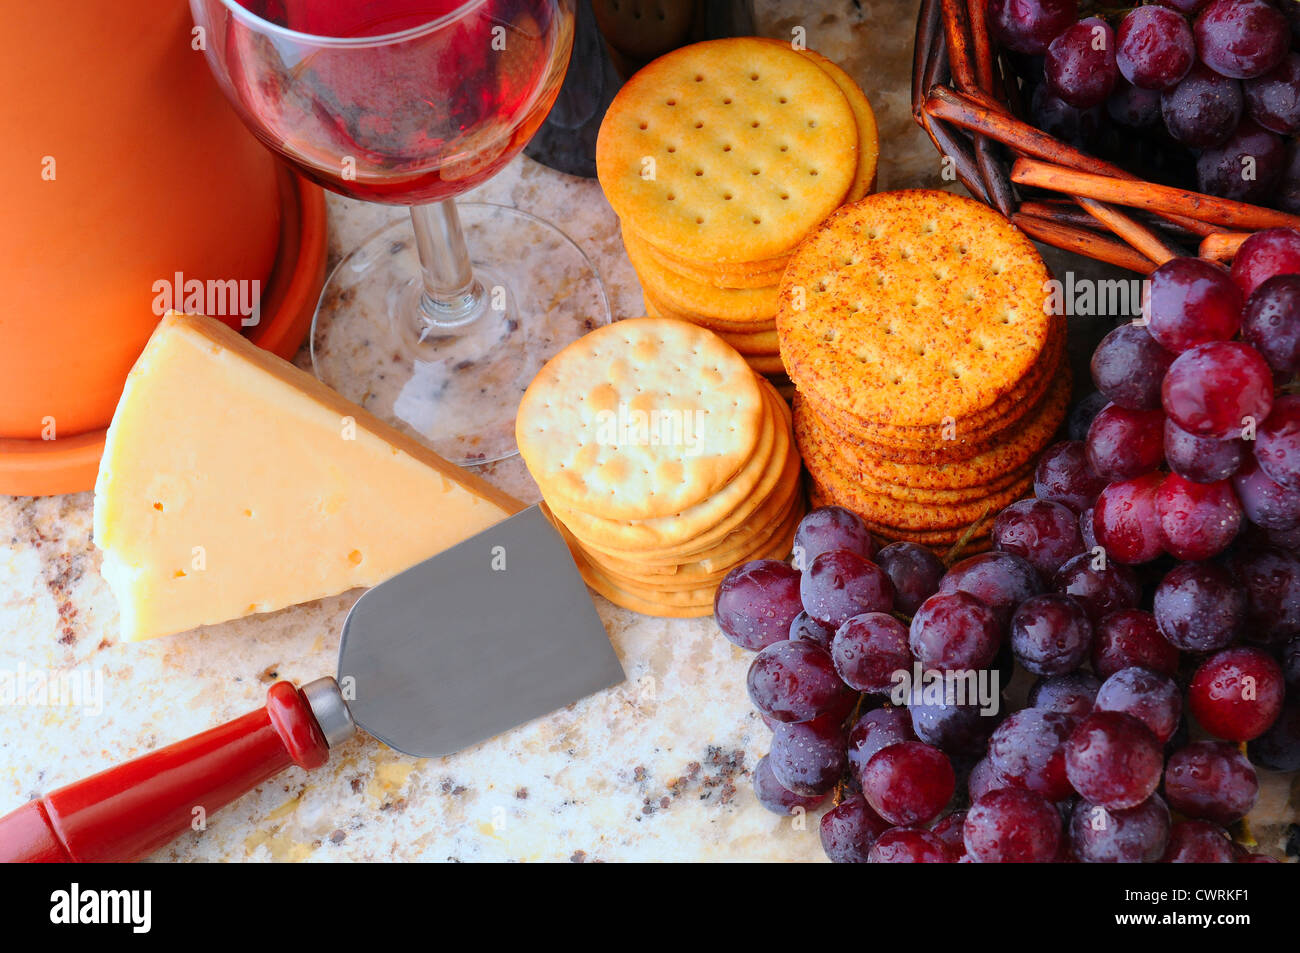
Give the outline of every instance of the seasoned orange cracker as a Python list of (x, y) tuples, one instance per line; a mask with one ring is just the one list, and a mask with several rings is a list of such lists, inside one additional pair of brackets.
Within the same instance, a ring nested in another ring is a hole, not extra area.
[(1048, 274), (1032, 243), (1000, 215), (979, 202), (943, 192), (916, 190), (875, 194), (836, 212), (799, 246), (784, 274), (777, 323), (783, 361), (796, 385), (851, 415), (896, 426), (938, 426), (947, 418), (959, 420), (992, 407), (1033, 369), (1049, 339), (1050, 321), (1045, 308)]

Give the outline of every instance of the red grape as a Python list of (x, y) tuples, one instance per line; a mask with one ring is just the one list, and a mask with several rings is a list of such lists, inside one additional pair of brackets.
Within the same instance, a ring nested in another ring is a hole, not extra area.
[(1300, 491), (1290, 490), (1272, 481), (1259, 466), (1254, 456), (1249, 455), (1233, 479), (1233, 484), (1247, 518), (1255, 524), (1271, 531), (1289, 531), (1300, 527)]
[(1286, 168), (1286, 147), (1281, 137), (1248, 118), (1242, 120), (1233, 134), (1225, 142), (1204, 149), (1196, 161), (1198, 188), (1204, 193), (1243, 202), (1265, 204), (1270, 202)]
[(802, 640), (812, 642), (829, 652), (836, 629), (814, 619), (801, 609), (792, 622), (789, 631), (789, 640), (794, 641)]
[(1157, 468), (1163, 460), (1163, 437), (1164, 415), (1161, 410), (1130, 410), (1111, 403), (1099, 413), (1090, 426), (1085, 446), (1089, 465), (1101, 477), (1112, 482), (1130, 480)]
[(769, 811), (781, 815), (790, 815), (800, 810), (807, 811), (814, 809), (825, 799), (825, 795), (809, 796), (801, 796), (789, 791), (780, 785), (773, 774), (769, 757), (765, 755), (756, 765), (753, 775), (753, 784), (756, 797), (760, 804)]
[(963, 810), (954, 812), (942, 818), (931, 826), (930, 832), (940, 839), (958, 859), (966, 855), (963, 833), (964, 822), (968, 812)]
[(1154, 0), (1154, 2), (1162, 6), (1172, 9), (1189, 16), (1199, 12), (1202, 8), (1206, 6), (1209, 0)]
[(1085, 445), (1082, 441), (1064, 441), (1051, 446), (1041, 455), (1035, 474), (1035, 496), (1039, 499), (1060, 503), (1077, 512), (1081, 512), (1091, 506), (1108, 482), (1096, 474), (1087, 460)]
[(1080, 602), (1095, 625), (1106, 616), (1119, 610), (1136, 607), (1140, 593), (1138, 580), (1131, 568), (1113, 560), (1108, 560), (1103, 568), (1094, 568), (1095, 556), (1084, 554), (1067, 561), (1057, 573), (1053, 585), (1055, 591), (1072, 596)]
[(1031, 707), (1060, 713), (1079, 719), (1091, 712), (1101, 683), (1094, 675), (1085, 671), (1076, 671), (1062, 675), (1048, 676), (1038, 679), (1030, 690), (1028, 701)]
[(1049, 45), (1043, 70), (1047, 83), (1056, 96), (1078, 109), (1087, 109), (1103, 104), (1115, 87), (1120, 75), (1116, 59), (1116, 42), (1114, 32), (1106, 22), (1096, 17), (1089, 17), (1065, 29)]
[(1183, 430), (1167, 418), (1164, 429), (1164, 452), (1166, 461), (1173, 472), (1186, 479), (1198, 483), (1213, 483), (1230, 478), (1238, 471), (1249, 453), (1245, 442), (1237, 437), (1221, 440), (1210, 437), (1198, 437)]
[(1222, 75), (1237, 78), (1248, 78), (1262, 75), (1276, 67), (1285, 56), (1290, 46), (1290, 32), (1286, 17), (1264, 0), (1213, 0), (1197, 18), (1194, 30), (1197, 50), (1203, 63)]
[[(1272, 546), (1237, 551), (1228, 559), (1227, 567), (1245, 589), (1247, 600), (1247, 635), (1254, 641), (1270, 644), (1300, 637), (1300, 556), (1292, 551)], [(1300, 664), (1300, 650), (1297, 650), (1297, 664)]]
[(836, 670), (847, 685), (857, 691), (887, 695), (895, 683), (894, 672), (910, 671), (913, 659), (908, 645), (909, 635), (907, 626), (887, 613), (875, 612), (852, 617), (839, 627), (832, 641), (831, 652)]
[(1064, 744), (1076, 722), (1076, 718), (1059, 712), (1036, 708), (1026, 708), (1007, 717), (990, 738), (988, 758), (991, 769), (1011, 786), (1032, 790), (1052, 801), (1059, 801), (1071, 796), (1073, 790), (1066, 775)]
[(1051, 41), (1064, 30), (1076, 21), (1078, 13), (1078, 0), (989, 0), (987, 13), (990, 32), (995, 41), (1003, 48), (1021, 53), (1037, 55), (1045, 53)]
[(863, 714), (849, 733), (847, 758), (851, 768), (859, 777), (866, 762), (878, 751), (895, 743), (918, 740), (912, 728), (912, 720), (908, 709), (903, 707), (883, 707)]
[(1244, 98), (1239, 81), (1222, 76), (1197, 63), (1179, 84), (1161, 94), (1161, 108), (1166, 128), (1173, 139), (1191, 148), (1204, 148), (1220, 144), (1229, 138), (1237, 128), (1244, 110)]
[(808, 721), (823, 715), (838, 713), (842, 717), (852, 705), (853, 697), (836, 672), (830, 654), (810, 641), (783, 641), (767, 646), (758, 653), (748, 671), (747, 684), (749, 696), (759, 711), (780, 722), (797, 722)]
[(1106, 126), (1107, 113), (1100, 105), (1085, 109), (1078, 109), (1052, 93), (1048, 84), (1044, 82), (1035, 88), (1030, 101), (1030, 111), (1033, 124), (1047, 134), (1085, 151), (1095, 148), (1102, 139)]
[(1174, 86), (1185, 77), (1196, 59), (1195, 42), (1192, 29), (1183, 17), (1168, 9), (1156, 6), (1136, 7), (1123, 18), (1118, 29), (1117, 61), (1120, 72), (1133, 86), (1154, 90), (1163, 90)]
[(820, 822), (820, 838), (824, 853), (834, 863), (866, 863), (872, 846), (880, 836), (890, 829), (890, 825), (876, 814), (861, 795), (853, 794), (845, 798), (841, 803), (824, 814)]
[(1300, 490), (1300, 397), (1287, 395), (1277, 398), (1270, 414), (1258, 429), (1254, 453), (1260, 467), (1272, 481), (1290, 490)]
[(1283, 649), (1282, 662), (1285, 678), (1288, 685), (1294, 688), (1300, 688), (1300, 636), (1291, 639)]
[(1242, 523), (1242, 508), (1230, 483), (1226, 480), (1215, 483), (1194, 483), (1174, 473), (1165, 476), (1156, 493), (1155, 500), (1159, 521), (1160, 536), (1165, 550), (1179, 560), (1196, 561), (1208, 559), (1224, 551), (1236, 536)]
[(1291, 692), (1285, 701), (1281, 712), (1271, 727), (1263, 734), (1249, 743), (1248, 750), (1251, 759), (1264, 768), (1276, 771), (1300, 771), (1300, 693)]
[(906, 827), (899, 827), (887, 831), (879, 837), (870, 850), (868, 863), (954, 863), (953, 851), (938, 836), (929, 831)]
[(955, 787), (955, 776), (949, 759), (942, 751), (924, 743), (908, 741), (889, 746), (877, 752), (865, 765), (860, 778), (864, 796), (873, 809), (888, 822), (897, 825), (909, 825), (927, 823), (935, 818), (951, 800)]
[(1141, 666), (1168, 675), (1176, 674), (1180, 657), (1179, 650), (1169, 643), (1160, 632), (1154, 616), (1150, 613), (1139, 609), (1130, 609), (1114, 613), (1103, 619), (1097, 629), (1093, 644), (1092, 656), (1093, 668), (1101, 678), (1106, 678), (1123, 669), (1133, 666)]
[(1039, 675), (1061, 675), (1077, 669), (1088, 657), (1093, 635), (1093, 627), (1083, 607), (1072, 597), (1057, 593), (1048, 593), (1029, 598), (1014, 611), (1010, 626), (1011, 645), (1016, 658), (1027, 671)]
[(913, 730), (920, 740), (955, 756), (976, 756), (983, 751), (988, 739), (999, 723), (997, 713), (983, 714), (979, 704), (958, 704), (954, 698), (926, 698), (921, 686), (915, 686), (908, 703)]
[(1022, 557), (1032, 565), (1042, 578), (1049, 579), (1065, 561), (1084, 551), (1077, 515), (1064, 505), (1044, 500), (1022, 500), (1007, 507), (995, 518), (992, 530), (992, 538), (995, 549)]
[[(1181, 353), (1203, 343), (1229, 340), (1235, 336), (1240, 326), (1243, 297), (1226, 268), (1213, 262), (1195, 258), (1173, 258), (1154, 271), (1143, 294), (1143, 311), (1151, 337), (1169, 352)], [(1143, 406), (1159, 406), (1158, 395), (1154, 404)]]
[(1158, 585), (1154, 599), (1154, 615), (1161, 632), (1172, 645), (1183, 651), (1206, 652), (1223, 648), (1235, 641), (1243, 630), (1246, 619), (1246, 598), (1244, 590), (1228, 571), (1212, 563), (1183, 563), (1171, 570)]
[(1181, 429), (1198, 436), (1223, 439), (1239, 436), (1243, 427), (1253, 420), (1257, 424), (1267, 418), (1273, 404), (1273, 383), (1271, 370), (1257, 351), (1240, 341), (1204, 343), (1180, 355), (1174, 362), (1165, 378), (1162, 389), (1162, 401), (1166, 413)]
[(1163, 766), (1163, 759), (1159, 741), (1146, 725), (1129, 715), (1119, 712), (1095, 710), (1077, 724), (1066, 743), (1065, 755), (1067, 775), (1075, 790), (1087, 800), (1110, 809), (1120, 810), (1136, 807), (1153, 794), (1159, 784)]
[(1162, 858), (1169, 838), (1171, 823), (1170, 810), (1158, 795), (1154, 795), (1135, 807), (1123, 810), (1111, 810), (1083, 799), (1074, 806), (1069, 827), (1070, 842), (1077, 857), (1084, 863), (1155, 863)]
[(1101, 495), (1094, 510), (1094, 530), (1097, 540), (1105, 549), (1109, 559), (1131, 565), (1148, 562), (1160, 556), (1163, 551), (1163, 543), (1157, 504), (1157, 494), (1164, 478), (1159, 472), (1151, 472), (1137, 478), (1111, 484)]
[(1043, 590), (1042, 582), (1033, 567), (1022, 557), (1006, 552), (991, 552), (964, 559), (953, 566), (940, 582), (940, 593), (967, 592), (993, 610), (1000, 627), (1005, 627), (1016, 605)]
[(780, 785), (796, 794), (810, 796), (828, 793), (843, 774), (846, 762), (846, 739), (841, 726), (842, 715), (830, 714), (810, 721), (779, 725), (774, 732), (769, 757), (772, 772)]
[(756, 651), (788, 637), (792, 622), (801, 610), (799, 590), (800, 574), (782, 561), (768, 559), (747, 562), (730, 571), (719, 586), (715, 595), (714, 606), (715, 619), (724, 636), (730, 641), (743, 648)]
[(1242, 321), (1242, 339), (1257, 349), (1275, 372), (1286, 377), (1300, 373), (1300, 275), (1279, 275), (1269, 279), (1258, 286), (1247, 302)]
[(973, 766), (967, 779), (967, 788), (969, 800), (974, 802), (990, 791), (1012, 786), (1009, 782), (1000, 776), (992, 765), (990, 760), (986, 755)]
[(1144, 723), (1162, 744), (1168, 742), (1177, 730), (1182, 713), (1182, 699), (1178, 687), (1170, 676), (1146, 668), (1132, 667), (1120, 670), (1108, 677), (1101, 687), (1096, 698), (1095, 710), (1120, 712), (1131, 715)]
[(927, 547), (912, 542), (896, 542), (883, 547), (876, 555), (876, 562), (890, 578), (895, 592), (895, 609), (907, 615), (913, 615), (924, 601), (938, 591), (939, 583), (947, 568), (935, 553)]
[(1109, 403), (1113, 402), (1099, 391), (1094, 391), (1089, 394), (1074, 404), (1067, 417), (1067, 440), (1080, 442), (1084, 440), (1092, 421), (1101, 410)]
[[(1163, 378), (1175, 356), (1157, 342), (1144, 326), (1126, 323), (1111, 331), (1098, 345), (1091, 359), (1092, 377), (1099, 390), (1116, 405), (1133, 410), (1151, 410), (1160, 408), (1160, 389)], [(1236, 294), (1236, 287), (1229, 281), (1229, 285)]]
[(1170, 863), (1234, 863), (1236, 858), (1233, 845), (1226, 831), (1216, 825), (1200, 820), (1187, 820), (1174, 824), (1171, 829), (1167, 847), (1161, 862)]
[(1284, 227), (1256, 232), (1244, 241), (1234, 258), (1231, 274), (1247, 300), (1262, 283), (1277, 275), (1300, 274), (1300, 232)]
[(909, 637), (911, 651), (924, 669), (939, 671), (958, 671), (982, 669), (994, 662), (1001, 640), (1001, 629), (993, 610), (975, 596), (961, 591), (937, 594), (926, 601), (912, 618)]
[(1057, 810), (1047, 799), (1031, 791), (1017, 788), (1004, 788), (989, 792), (978, 799), (969, 810), (964, 826), (964, 841), (969, 855), (978, 863), (1048, 863), (1056, 859), (1061, 841), (1061, 817)]
[(1300, 54), (1291, 52), (1278, 67), (1263, 76), (1245, 81), (1243, 87), (1247, 108), (1251, 117), (1261, 126), (1275, 133), (1290, 135), (1300, 131)]
[(853, 616), (869, 612), (890, 612), (893, 607), (893, 588), (888, 576), (876, 565), (860, 555), (846, 550), (837, 550), (817, 555), (800, 579), (800, 593), (803, 607), (814, 619), (837, 628)]
[(1140, 88), (1122, 80), (1107, 101), (1107, 113), (1116, 123), (1132, 128), (1146, 128), (1156, 126), (1162, 119), (1160, 91)]
[(1200, 725), (1211, 735), (1230, 741), (1248, 741), (1261, 735), (1277, 720), (1283, 706), (1285, 687), (1281, 668), (1271, 655), (1258, 648), (1236, 647), (1219, 652), (1202, 663), (1196, 671), (1188, 691), (1189, 709)]
[(839, 550), (846, 550), (870, 561), (874, 554), (875, 545), (870, 533), (859, 516), (843, 507), (828, 506), (815, 509), (805, 515), (798, 525), (794, 538), (792, 563), (796, 570), (806, 571), (817, 557), (823, 553)]
[(1207, 820), (1213, 823), (1226, 826), (1244, 817), (1255, 804), (1260, 789), (1255, 769), (1235, 745), (1227, 742), (1199, 741), (1190, 744), (1173, 753), (1167, 763), (1165, 775), (1165, 793), (1172, 809), (1187, 817)]

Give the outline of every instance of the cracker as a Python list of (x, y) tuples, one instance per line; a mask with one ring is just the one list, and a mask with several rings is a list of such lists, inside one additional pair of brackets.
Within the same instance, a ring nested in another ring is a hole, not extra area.
[(775, 329), (774, 319), (770, 316), (756, 321), (732, 322), (687, 312), (678, 311), (658, 298), (651, 289), (643, 287), (643, 298), (647, 313), (652, 316), (661, 317), (690, 322), (718, 333), (725, 331), (731, 333), (754, 333)]
[(778, 517), (798, 490), (802, 462), (795, 450), (790, 425), (790, 409), (781, 402), (782, 420), (787, 432), (787, 450), (783, 458), (776, 454), (755, 489), (724, 518), (704, 531), (681, 542), (661, 547), (638, 546), (636, 537), (628, 537), (603, 540), (583, 539), (584, 546), (615, 557), (642, 562), (646, 564), (673, 565), (708, 557), (721, 546), (734, 544), (753, 535), (757, 528), (768, 525)]
[(745, 359), (749, 365), (755, 372), (766, 375), (785, 375), (785, 368), (779, 355), (745, 355)]
[(722, 266), (686, 262), (674, 259), (648, 242), (640, 240), (647, 255), (665, 269), (704, 284), (726, 289), (745, 289), (779, 285), (788, 258), (777, 259), (778, 264), (769, 267), (728, 270)]
[(638, 519), (675, 514), (708, 499), (735, 477), (754, 454), (761, 425), (765, 421), (764, 397), (756, 378), (739, 354), (713, 333), (685, 322), (647, 318), (618, 321), (586, 335), (549, 360), (526, 390), (517, 413), (516, 434), (521, 455), (545, 495), (586, 513), (610, 519)]
[(738, 289), (721, 288), (689, 278), (663, 267), (646, 250), (645, 243), (631, 233), (623, 232), (624, 244), (630, 261), (644, 289), (652, 292), (655, 298), (674, 310), (682, 313), (705, 316), (736, 323), (772, 320), (778, 305), (778, 284)]
[(793, 442), (790, 427), (782, 412), (780, 399), (768, 386), (760, 390), (765, 410), (756, 449), (733, 479), (706, 498), (697, 503), (669, 514), (638, 519), (623, 519), (600, 516), (579, 508), (569, 506), (550, 494), (546, 485), (541, 487), (555, 514), (584, 545), (604, 546), (636, 552), (645, 549), (661, 549), (682, 544), (720, 524), (734, 511), (745, 506), (751, 495), (776, 460), (777, 467), (792, 450)]
[(876, 194), (839, 210), (799, 246), (783, 277), (777, 323), (783, 360), (797, 386), (862, 419), (903, 426), (938, 426), (945, 418), (962, 419), (993, 406), (1032, 369), (1047, 343), (1051, 323), (1045, 307), (1048, 273), (1033, 245), (1003, 217), (979, 202), (944, 192), (915, 190)]
[[(866, 95), (853, 78), (833, 61), (819, 53), (808, 48), (796, 51), (810, 59), (826, 72), (837, 84), (849, 103), (854, 115), (859, 137), (858, 163), (853, 184), (846, 198), (846, 202), (856, 202), (874, 190), (876, 178), (879, 150), (878, 132), (874, 112)], [(774, 39), (770, 41), (786, 46), (785, 41)]]
[(858, 132), (853, 112), (843, 93), (824, 69), (790, 49), (754, 38), (729, 38), (694, 44), (665, 55), (638, 72), (620, 90), (605, 115), (597, 140), (598, 178), (614, 211), (653, 243), (690, 259), (717, 262), (763, 259), (782, 255), (843, 202), (857, 173)]
[(751, 332), (715, 331), (720, 337), (744, 356), (757, 355), (771, 357), (779, 356), (776, 331), (773, 327), (764, 330)]

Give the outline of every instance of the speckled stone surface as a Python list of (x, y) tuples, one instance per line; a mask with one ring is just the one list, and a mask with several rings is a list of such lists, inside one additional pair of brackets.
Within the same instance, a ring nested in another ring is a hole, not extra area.
[[(771, 737), (747, 702), (743, 683), (750, 655), (724, 641), (711, 620), (659, 620), (622, 611), (593, 596), (629, 678), (627, 683), (454, 756), (435, 760), (409, 759), (364, 736), (345, 744), (315, 773), (291, 769), (209, 819), (209, 824), (156, 854), (154, 860), (288, 861), (458, 860), (504, 861), (821, 860), (815, 819), (782, 819), (761, 809), (751, 793), (749, 776)], [(68, 676), (102, 687), (101, 705), (10, 704), (0, 709), (0, 813), (46, 791), (259, 707), (268, 685), (281, 677), (302, 682), (333, 672), (340, 625), (357, 592), (142, 644), (119, 644), (115, 603), (98, 573), (99, 559), (91, 540), (90, 494), (36, 499), (0, 497), (0, 678), (22, 670)], [(762, 33), (784, 37), (802, 25), (809, 45), (841, 63), (862, 83), (877, 110), (881, 132), (880, 188), (940, 185), (938, 158), (909, 115), (907, 84), (917, 0), (784, 4), (762, 0), (754, 5)], [(521, 158), (470, 197), (519, 207), (560, 223), (600, 268), (616, 318), (642, 314), (640, 291), (622, 249), (614, 217), (594, 182), (572, 179)], [(402, 212), (329, 197), (333, 257)], [(524, 499), (537, 499), (536, 491), (517, 459), (486, 468), (487, 478)], [(1294, 815), (1285, 787), (1273, 784), (1264, 797), (1273, 817)]]

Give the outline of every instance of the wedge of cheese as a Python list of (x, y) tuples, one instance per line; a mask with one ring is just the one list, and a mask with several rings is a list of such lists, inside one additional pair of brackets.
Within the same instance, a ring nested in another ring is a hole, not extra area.
[(122, 639), (141, 640), (283, 607), (377, 583), (519, 511), (523, 505), (392, 428), (295, 367), (253, 345), (215, 319), (171, 313), (162, 320), (130, 374), (109, 430), (95, 490), (93, 535), (104, 556), (102, 572), (119, 603)]

